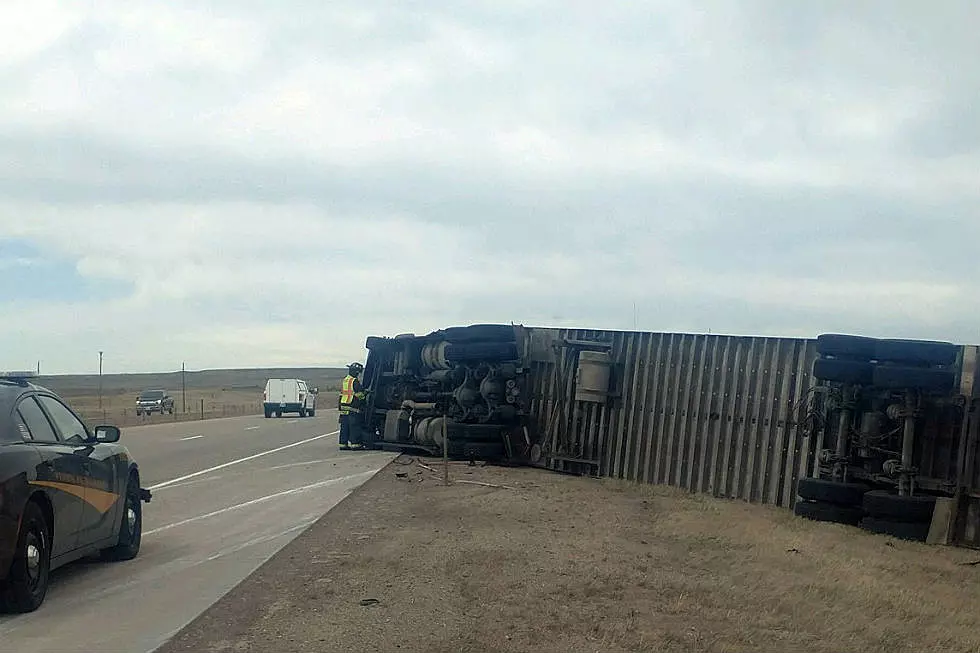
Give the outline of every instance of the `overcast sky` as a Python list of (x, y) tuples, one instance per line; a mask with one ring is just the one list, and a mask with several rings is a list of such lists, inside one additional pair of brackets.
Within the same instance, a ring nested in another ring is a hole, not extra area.
[(975, 0), (849, 2), (723, 1), (341, 0), (170, 0), (165, 3), (30, 0), (0, 8), (0, 368), (34, 367), (49, 373), (95, 371), (102, 349), (107, 372), (266, 365), (338, 365), (363, 356), (364, 337), (483, 322), (647, 330), (805, 336), (831, 331), (980, 342), (980, 6)]

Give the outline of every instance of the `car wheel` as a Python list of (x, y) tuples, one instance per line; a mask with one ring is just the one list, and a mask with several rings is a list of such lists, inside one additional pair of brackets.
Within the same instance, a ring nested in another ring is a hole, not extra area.
[(142, 507), (138, 477), (134, 473), (129, 479), (126, 492), (122, 518), (116, 545), (102, 551), (103, 559), (113, 561), (123, 561), (130, 560), (136, 557), (140, 551), (142, 534)]
[(38, 503), (30, 501), (26, 506), (23, 514), (14, 557), (7, 580), (0, 598), (0, 604), (6, 611), (24, 613), (35, 611), (43, 602), (47, 591), (50, 568), (50, 539), (51, 527), (44, 512)]

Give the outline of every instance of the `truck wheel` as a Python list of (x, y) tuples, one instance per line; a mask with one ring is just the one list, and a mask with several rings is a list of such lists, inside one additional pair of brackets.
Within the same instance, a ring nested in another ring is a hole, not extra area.
[(312, 417), (316, 417), (315, 416), (316, 411), (315, 408), (308, 410), (308, 416), (312, 418)]
[(305, 418), (306, 416), (306, 412), (304, 408), (300, 408), (298, 412), (299, 419), (300, 418)]
[(840, 359), (821, 359), (814, 360), (813, 371), (813, 376), (819, 380), (859, 385), (870, 385), (873, 381), (874, 365), (869, 362)]
[(875, 357), (876, 339), (867, 337), (842, 334), (822, 334), (817, 337), (816, 349), (818, 354), (825, 356), (843, 357), (861, 360), (869, 360)]
[(490, 343), (473, 343), (449, 345), (445, 351), (445, 359), (450, 362), (462, 362), (483, 360), (500, 361), (516, 360), (520, 357), (515, 343), (488, 342)]
[(876, 534), (889, 535), (896, 538), (909, 541), (926, 542), (930, 528), (930, 524), (926, 523), (909, 523), (885, 520), (871, 517), (861, 519), (859, 526), (865, 531)]
[(51, 528), (44, 512), (36, 501), (29, 501), (26, 505), (22, 518), (13, 559), (3, 591), (0, 595), (0, 605), (5, 611), (22, 613), (33, 612), (43, 603), (47, 591), (50, 568), (50, 538)]
[(464, 327), (450, 327), (443, 330), (441, 336), (450, 343), (468, 343), (494, 341), (516, 342), (516, 332), (514, 326), (497, 324), (478, 324)]
[(131, 474), (127, 485), (123, 515), (118, 533), (116, 545), (101, 552), (102, 559), (112, 561), (126, 561), (135, 558), (140, 551), (142, 534), (142, 506), (140, 493), (139, 480), (135, 474)]
[(959, 349), (956, 345), (947, 342), (893, 339), (886, 339), (877, 341), (875, 348), (875, 358), (880, 361), (888, 361), (904, 363), (915, 365), (952, 365), (956, 360)]
[(955, 376), (952, 371), (941, 369), (897, 366), (877, 365), (874, 370), (873, 385), (880, 388), (893, 389), (917, 389), (926, 391), (945, 392), (952, 390), (955, 384)]
[(927, 495), (907, 496), (901, 496), (885, 491), (873, 491), (865, 494), (863, 500), (863, 507), (870, 516), (884, 520), (908, 523), (931, 523), (936, 502), (936, 497)]
[(272, 414), (272, 413), (270, 410), (266, 409), (264, 409), (264, 417), (267, 419), (271, 418)]
[(823, 502), (843, 506), (861, 506), (864, 496), (869, 490), (868, 486), (858, 483), (845, 483), (815, 478), (805, 478), (798, 481), (797, 493), (803, 500)]
[(856, 526), (865, 515), (863, 510), (859, 508), (842, 506), (824, 502), (798, 501), (794, 507), (794, 514), (809, 520)]

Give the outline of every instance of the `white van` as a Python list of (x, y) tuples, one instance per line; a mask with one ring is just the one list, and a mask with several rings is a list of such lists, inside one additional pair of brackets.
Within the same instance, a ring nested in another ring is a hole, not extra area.
[(274, 414), (279, 418), (284, 413), (297, 413), (300, 417), (315, 416), (317, 388), (310, 390), (306, 382), (299, 379), (268, 379), (265, 390), (263, 406), (265, 418), (269, 418)]

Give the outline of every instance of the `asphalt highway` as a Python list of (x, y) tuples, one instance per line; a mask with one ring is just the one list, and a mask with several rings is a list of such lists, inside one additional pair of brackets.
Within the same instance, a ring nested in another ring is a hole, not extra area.
[(390, 453), (337, 451), (337, 411), (322, 411), (314, 419), (247, 417), (124, 428), (122, 439), (140, 465), (144, 486), (153, 490), (153, 502), (144, 505), (144, 533), (141, 554), (131, 562), (82, 561), (54, 572), (46, 602), (35, 614), (0, 617), (0, 649), (21, 653), (104, 652), (146, 653), (157, 648), (393, 458)]

